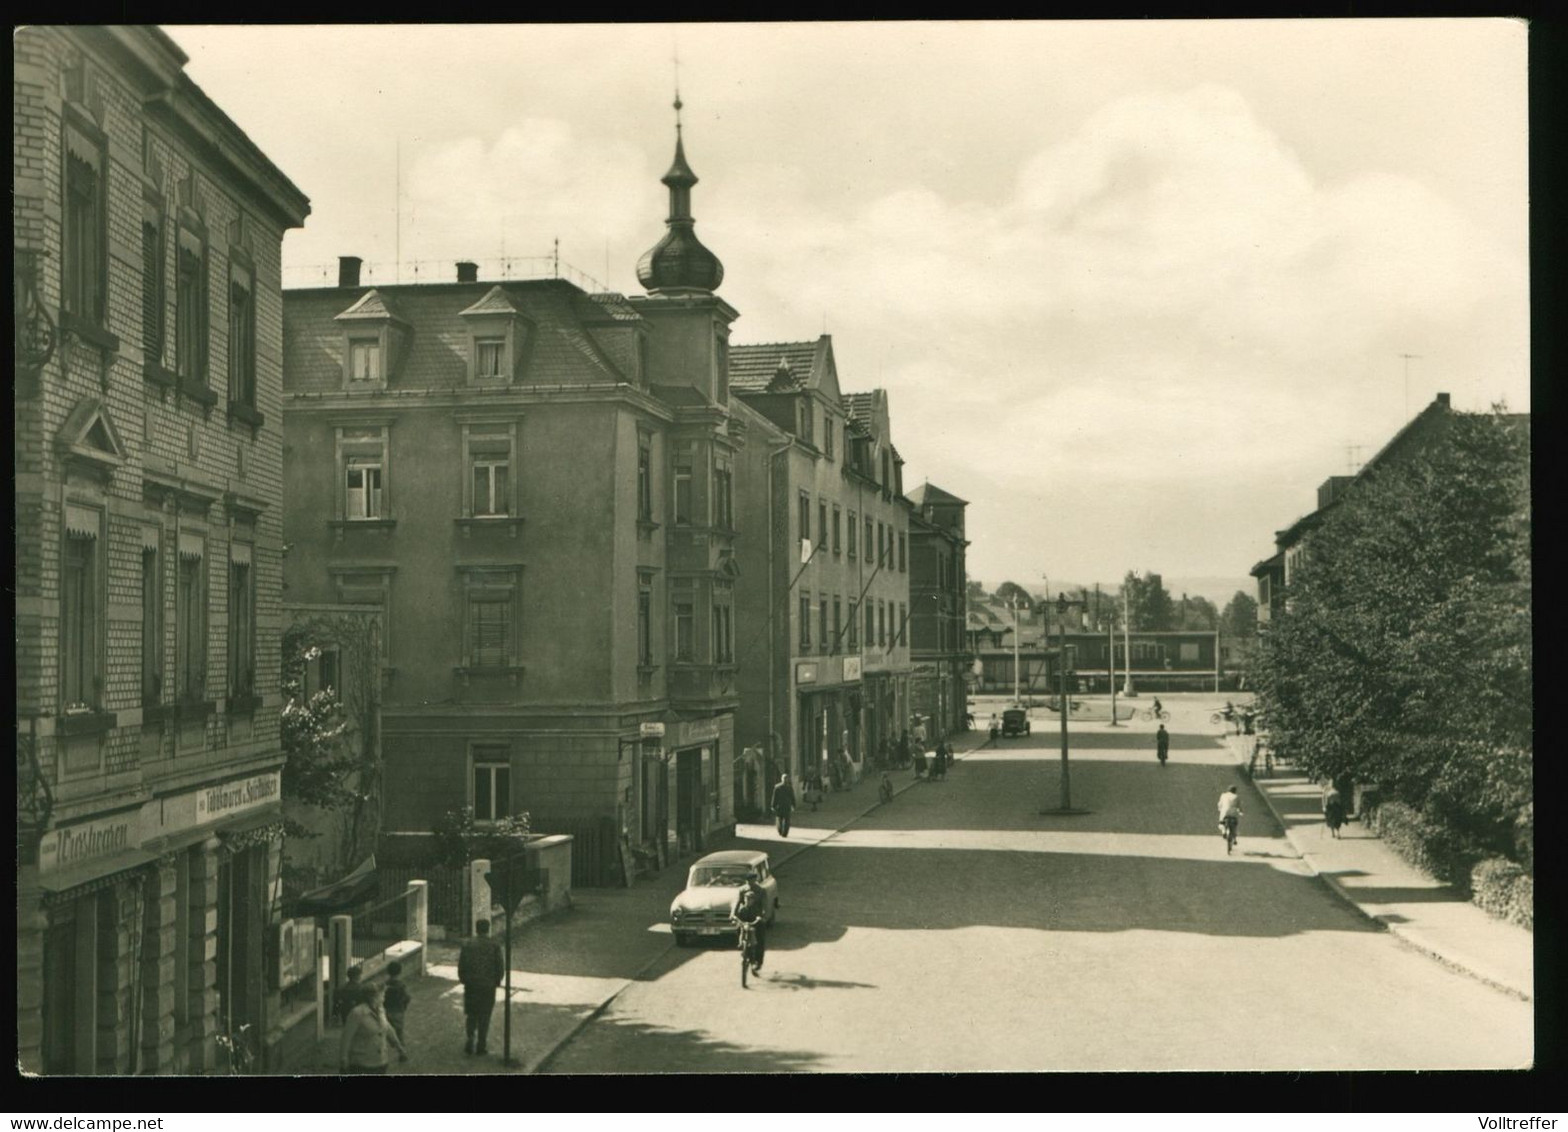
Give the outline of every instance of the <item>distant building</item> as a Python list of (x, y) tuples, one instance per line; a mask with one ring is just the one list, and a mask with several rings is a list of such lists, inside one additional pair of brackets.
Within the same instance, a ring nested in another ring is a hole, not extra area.
[(17, 1064), (30, 1074), (197, 1074), (228, 1070), (222, 1041), (231, 1038), (264, 1068), (280, 1033), (279, 997), (266, 976), (280, 854), (279, 658), (282, 467), (280, 257), (283, 232), (304, 223), (308, 200), (185, 73), (186, 54), (153, 27), (29, 27), (13, 33), (14, 218), (17, 355), (14, 419), (18, 750)]
[[(1221, 676), (1218, 632), (1193, 630), (1160, 632), (1134, 631), (1127, 636), (1131, 651), (1130, 674), (1134, 688), (1140, 691), (1215, 691)], [(1108, 633), (1074, 629), (1065, 632), (1065, 643), (1070, 653), (1069, 690), (1082, 693), (1109, 693), (1112, 638)], [(1054, 624), (1050, 636), (1019, 647), (1018, 658), (1019, 688), (1023, 695), (1046, 696), (1059, 692), (1060, 658)], [(981, 668), (980, 691), (987, 694), (1011, 694), (1014, 687), (1014, 654), (1011, 647), (979, 649)], [(1115, 677), (1118, 690), (1122, 688), (1130, 662), (1121, 630), (1114, 633)]]
[(936, 720), (939, 730), (950, 734), (965, 728), (968, 709), (968, 682), (974, 657), (967, 638), (967, 594), (965, 514), (967, 501), (926, 482), (912, 492), (911, 549), (912, 661), (915, 667), (915, 710)]

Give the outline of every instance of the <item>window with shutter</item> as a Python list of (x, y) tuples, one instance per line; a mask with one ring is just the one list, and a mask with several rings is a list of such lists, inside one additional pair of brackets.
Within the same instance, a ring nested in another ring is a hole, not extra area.
[(470, 603), (472, 642), (472, 666), (478, 668), (504, 668), (510, 664), (510, 634), (511, 604), (510, 600), (473, 599)]

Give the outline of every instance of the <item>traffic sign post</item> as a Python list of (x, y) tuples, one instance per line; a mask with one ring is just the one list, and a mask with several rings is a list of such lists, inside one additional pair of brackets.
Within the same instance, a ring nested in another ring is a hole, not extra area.
[(538, 871), (528, 869), (521, 853), (491, 864), (490, 871), (485, 874), (485, 880), (506, 912), (504, 953), (505, 957), (505, 1011), (503, 1021), (503, 1064), (514, 1068), (518, 1063), (511, 1055), (512, 959), (512, 936), (514, 913), (523, 896), (537, 886)]

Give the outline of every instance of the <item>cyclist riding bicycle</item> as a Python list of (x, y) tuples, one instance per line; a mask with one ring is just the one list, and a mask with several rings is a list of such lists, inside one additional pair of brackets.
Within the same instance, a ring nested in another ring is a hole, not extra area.
[(1233, 784), (1218, 799), (1218, 816), (1221, 835), (1230, 840), (1234, 839), (1236, 828), (1243, 813), (1236, 788)]
[(739, 891), (733, 917), (737, 920), (751, 925), (753, 942), (751, 969), (754, 974), (759, 973), (765, 953), (766, 911), (766, 898), (763, 890), (754, 877), (748, 877), (746, 885)]
[(1159, 699), (1156, 697), (1153, 701), (1152, 706), (1153, 715), (1157, 719), (1162, 718), (1164, 709)]

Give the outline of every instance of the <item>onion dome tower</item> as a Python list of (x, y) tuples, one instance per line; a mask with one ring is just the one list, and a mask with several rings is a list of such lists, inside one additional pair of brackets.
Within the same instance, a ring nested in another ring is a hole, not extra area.
[(723, 267), (717, 256), (703, 245), (694, 232), (694, 219), (690, 212), (690, 189), (699, 181), (684, 156), (680, 116), (682, 103), (677, 92), (674, 103), (677, 138), (673, 163), (661, 180), (669, 189), (669, 213), (666, 232), (662, 239), (639, 259), (637, 274), (638, 280), (651, 295), (716, 291), (723, 279)]

